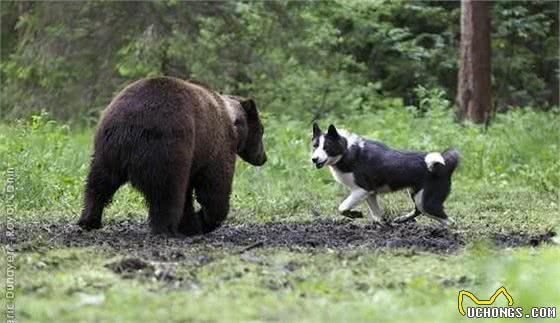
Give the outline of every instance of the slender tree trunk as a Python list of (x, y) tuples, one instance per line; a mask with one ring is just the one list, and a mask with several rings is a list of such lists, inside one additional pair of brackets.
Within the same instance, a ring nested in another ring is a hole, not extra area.
[(459, 111), (459, 115), (461, 119), (466, 117), (477, 123), (484, 123), (489, 119), (491, 108), (491, 64), (490, 59), (491, 55), (490, 40), (491, 23), (490, 22), (490, 2), (482, 1), (462, 0), (461, 7), (461, 28), (460, 61), (458, 80), (457, 98), (456, 99)]
[[(33, 2), (31, 1), (20, 1), (19, 0), (17, 9), (18, 13), (18, 17), (20, 17), (27, 13), (31, 10), (33, 6)], [(17, 33), (18, 43), (20, 42), (23, 37), (24, 33), (24, 30), (18, 30)], [(16, 22), (17, 24), (17, 19)]]

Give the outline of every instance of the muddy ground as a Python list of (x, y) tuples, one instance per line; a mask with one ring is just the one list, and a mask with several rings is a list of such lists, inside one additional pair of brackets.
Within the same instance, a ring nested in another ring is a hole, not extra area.
[[(185, 250), (194, 249), (226, 249), (232, 252), (243, 253), (249, 250), (264, 247), (282, 247), (291, 250), (319, 250), (326, 248), (341, 250), (353, 248), (382, 249), (404, 248), (441, 254), (449, 254), (461, 249), (468, 242), (477, 238), (472, 233), (459, 231), (453, 228), (443, 228), (436, 224), (406, 223), (389, 226), (378, 226), (346, 221), (325, 221), (310, 223), (280, 223), (226, 224), (214, 232), (207, 235), (180, 239), (151, 235), (145, 221), (135, 220), (107, 222), (102, 229), (88, 232), (71, 223), (20, 224), (11, 230), (12, 236), (1, 235), (0, 244), (4, 245), (9, 242), (21, 251), (45, 248), (78, 247), (97, 247), (123, 254), (161, 261), (179, 260), (185, 256)], [(550, 242), (556, 233), (549, 232), (538, 234), (522, 233), (496, 234), (489, 237), (498, 247), (535, 246)]]

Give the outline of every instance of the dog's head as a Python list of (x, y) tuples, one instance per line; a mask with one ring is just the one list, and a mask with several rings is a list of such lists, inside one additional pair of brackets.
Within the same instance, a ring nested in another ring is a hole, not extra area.
[(266, 162), (267, 158), (264, 147), (263, 138), (264, 129), (254, 100), (230, 95), (221, 95), (225, 100), (237, 134), (237, 154), (245, 161), (256, 166), (261, 166)]
[(314, 122), (313, 127), (313, 133), (312, 142), (313, 146), (312, 155), (312, 161), (318, 169), (326, 165), (334, 165), (341, 159), (347, 148), (345, 139), (337, 131), (334, 125), (330, 125), (326, 134), (322, 132), (318, 125)]

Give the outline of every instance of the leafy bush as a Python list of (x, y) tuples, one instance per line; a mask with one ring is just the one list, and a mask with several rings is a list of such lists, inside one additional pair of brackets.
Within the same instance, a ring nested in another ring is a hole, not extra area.
[[(413, 90), (419, 85), (443, 89), (448, 100), (454, 99), (456, 83), (459, 31), (459, 2), (334, 1), (328, 2), (191, 2), (161, 1), (136, 3), (87, 1), (69, 3), (1, 2), (3, 23), (0, 71), (1, 87), (0, 118), (27, 117), (43, 108), (57, 119), (69, 119), (91, 124), (118, 89), (140, 77), (166, 75), (201, 79), (217, 90), (255, 97), (267, 111), (288, 114), (295, 118), (363, 111), (364, 107), (387, 106), (386, 100), (401, 100), (408, 104), (419, 105)], [(502, 109), (512, 106), (531, 106), (547, 108), (558, 104), (558, 27), (558, 2), (496, 2), (492, 7), (493, 40), (492, 45), (493, 93), (496, 106)]]

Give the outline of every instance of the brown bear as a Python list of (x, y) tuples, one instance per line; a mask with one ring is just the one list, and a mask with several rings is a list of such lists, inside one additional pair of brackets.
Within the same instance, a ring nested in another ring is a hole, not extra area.
[[(93, 156), (85, 188), (84, 207), (78, 225), (85, 229), (100, 229), (103, 210), (119, 187), (128, 181), (144, 195), (149, 211), (149, 221), (153, 234), (190, 235), (209, 232), (217, 228), (227, 216), (237, 153), (244, 160), (256, 166), (264, 165), (266, 157), (262, 140), (263, 129), (254, 100), (234, 96), (218, 94), (200, 83), (169, 77), (157, 77), (138, 81), (128, 86), (116, 96), (103, 113), (95, 135)], [(195, 213), (193, 205), (193, 190), (202, 209)]]

